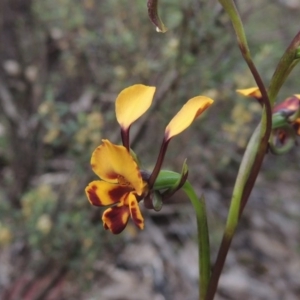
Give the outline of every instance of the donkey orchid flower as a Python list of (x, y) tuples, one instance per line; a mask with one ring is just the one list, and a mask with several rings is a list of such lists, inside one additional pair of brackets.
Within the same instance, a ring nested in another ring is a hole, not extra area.
[[(121, 134), (123, 146), (115, 145), (108, 140), (102, 140), (102, 144), (96, 148), (91, 157), (91, 165), (92, 169), (101, 180), (91, 182), (85, 189), (87, 197), (90, 203), (95, 206), (111, 206), (104, 211), (102, 218), (103, 224), (105, 229), (109, 229), (112, 233), (117, 234), (123, 231), (130, 217), (139, 229), (144, 229), (144, 220), (139, 207), (139, 202), (144, 199), (151, 199), (151, 194), (160, 192), (153, 189), (154, 183), (160, 171), (169, 141), (176, 135), (180, 133), (190, 126), (195, 119), (207, 108), (214, 102), (208, 97), (200, 96), (190, 99), (170, 122), (166, 128), (161, 149), (154, 170), (150, 173), (139, 168), (137, 160), (129, 145), (129, 131), (132, 124), (134, 122), (147, 111), (151, 104), (155, 91), (155, 87), (151, 87), (139, 84), (123, 89), (116, 99), (116, 116), (121, 128)], [(171, 188), (169, 194), (164, 191), (168, 196), (182, 186), (187, 177), (187, 170), (182, 175), (181, 179), (175, 187)], [(151, 209), (151, 205), (144, 204)]]
[(91, 164), (93, 171), (103, 180), (91, 182), (85, 189), (88, 199), (93, 206), (105, 206), (114, 205), (104, 211), (102, 218), (103, 223), (105, 228), (116, 234), (121, 232), (125, 227), (130, 216), (139, 229), (143, 229), (144, 225), (144, 221), (139, 208), (137, 199), (142, 198), (147, 191), (147, 185), (143, 180), (137, 164), (124, 146), (118, 146), (113, 144), (107, 140), (103, 140), (101, 145), (96, 148), (92, 155)]

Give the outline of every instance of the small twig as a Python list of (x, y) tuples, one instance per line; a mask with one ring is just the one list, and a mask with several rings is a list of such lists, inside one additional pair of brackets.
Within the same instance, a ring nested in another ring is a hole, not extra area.
[(19, 124), (18, 123), (20, 119), (20, 116), (15, 105), (14, 106), (13, 97), (6, 86), (4, 84), (0, 78), (0, 104), (4, 113), (5, 116), (8, 117), (9, 121), (10, 121), (15, 124)]

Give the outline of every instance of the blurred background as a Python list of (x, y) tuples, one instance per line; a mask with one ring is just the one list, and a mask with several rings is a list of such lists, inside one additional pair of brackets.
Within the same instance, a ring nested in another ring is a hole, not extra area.
[[(94, 0), (1, 0), (0, 5), (0, 299), (5, 300), (93, 300), (197, 300), (197, 263), (196, 222), (190, 202), (179, 192), (157, 213), (142, 208), (146, 221), (145, 231), (138, 231), (131, 222), (121, 235), (114, 236), (102, 228), (101, 210), (91, 206), (84, 193), (85, 186), (96, 178), (89, 165), (91, 153), (104, 137), (120, 144), (119, 128), (115, 119), (114, 102), (121, 89), (136, 83), (157, 86), (153, 107), (132, 128), (132, 147), (139, 156), (145, 168), (151, 170), (155, 163), (165, 127), (168, 122), (189, 98), (200, 94), (215, 98), (215, 104), (189, 129), (171, 141), (163, 167), (179, 172), (186, 157), (189, 167), (189, 178), (200, 196), (204, 192), (207, 202), (213, 263), (221, 239), (235, 177), (247, 142), (260, 117), (260, 106), (254, 101), (235, 94), (235, 89), (255, 86), (254, 82), (239, 51), (229, 19), (215, 0), (160, 1), (160, 14), (169, 31), (160, 35), (148, 19), (146, 1)], [(300, 299), (300, 227), (299, 146), (295, 148), (285, 156), (267, 155), (229, 254), (216, 299)], [(281, 55), (299, 29), (300, 0), (238, 0), (237, 4), (244, 22), (253, 58), (267, 86)], [(278, 101), (299, 92), (300, 69), (298, 65), (282, 88)]]

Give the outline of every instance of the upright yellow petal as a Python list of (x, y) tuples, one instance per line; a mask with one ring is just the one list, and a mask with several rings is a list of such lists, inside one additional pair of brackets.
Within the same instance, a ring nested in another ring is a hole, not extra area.
[(136, 84), (125, 89), (118, 95), (115, 106), (116, 110), (116, 114), (117, 120), (121, 127), (126, 130), (130, 127), (130, 125), (146, 112), (150, 106), (156, 89), (155, 87), (147, 86), (140, 84)]
[(213, 103), (213, 100), (207, 97), (203, 96), (198, 96), (189, 100), (173, 118), (170, 122), (166, 128), (165, 133), (165, 139), (166, 141), (170, 139), (174, 136), (180, 133), (190, 126), (193, 121), (204, 111)]
[(253, 88), (241, 89), (236, 90), (236, 92), (244, 96), (248, 97), (252, 97), (258, 99), (262, 98), (261, 92), (260, 91), (258, 87), (251, 87)]
[(133, 187), (138, 195), (142, 194), (144, 186), (142, 178), (137, 164), (124, 146), (114, 145), (108, 140), (102, 140), (102, 144), (93, 152), (91, 159), (91, 165), (94, 172), (102, 179), (108, 182), (113, 183), (117, 183), (121, 180), (123, 185), (127, 182)]

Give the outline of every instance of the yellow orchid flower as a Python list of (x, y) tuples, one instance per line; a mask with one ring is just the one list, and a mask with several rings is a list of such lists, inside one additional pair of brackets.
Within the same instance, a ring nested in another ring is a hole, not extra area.
[[(93, 152), (91, 160), (91, 166), (94, 172), (99, 176), (101, 180), (91, 182), (85, 189), (89, 202), (95, 206), (112, 206), (104, 211), (102, 218), (103, 224), (105, 229), (109, 229), (112, 233), (118, 234), (125, 228), (130, 216), (139, 229), (144, 229), (144, 220), (139, 208), (138, 203), (144, 198), (146, 208), (151, 208), (150, 197), (156, 179), (160, 171), (169, 141), (176, 135), (188, 128), (197, 117), (213, 103), (213, 100), (204, 96), (200, 96), (190, 99), (170, 122), (166, 128), (160, 152), (154, 169), (151, 173), (139, 169), (136, 159), (131, 151), (129, 143), (129, 131), (132, 124), (150, 108), (155, 91), (155, 87), (153, 87), (137, 84), (123, 90), (118, 96), (116, 100), (116, 116), (121, 128), (121, 134), (123, 146), (114, 145), (109, 140), (102, 140), (102, 144)], [(185, 181), (188, 173), (184, 172), (182, 180)], [(182, 186), (183, 182), (177, 187)]]
[(88, 199), (93, 206), (104, 206), (115, 205), (104, 211), (102, 218), (103, 222), (105, 228), (116, 234), (120, 233), (125, 227), (130, 216), (136, 225), (142, 230), (144, 226), (144, 221), (139, 208), (137, 199), (142, 198), (147, 191), (147, 185), (143, 180), (137, 164), (124, 146), (118, 146), (113, 144), (107, 140), (103, 140), (101, 145), (92, 153), (91, 164), (93, 171), (103, 180), (91, 182), (85, 189)]

